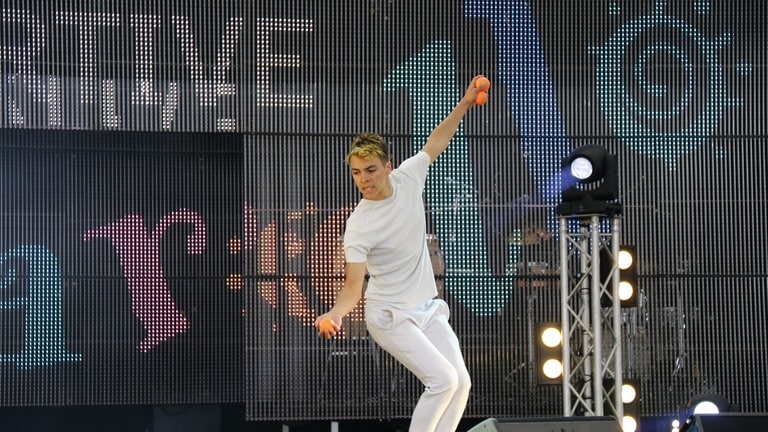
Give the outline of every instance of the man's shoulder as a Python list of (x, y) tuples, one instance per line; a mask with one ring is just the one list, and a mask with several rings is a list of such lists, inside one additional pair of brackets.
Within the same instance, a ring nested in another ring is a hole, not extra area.
[(396, 175), (402, 175), (412, 177), (417, 173), (425, 174), (429, 167), (431, 161), (430, 156), (425, 152), (421, 151), (416, 154), (403, 161), (393, 173)]

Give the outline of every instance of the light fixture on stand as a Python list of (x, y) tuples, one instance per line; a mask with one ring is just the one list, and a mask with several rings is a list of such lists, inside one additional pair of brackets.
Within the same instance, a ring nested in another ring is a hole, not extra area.
[(621, 205), (615, 201), (618, 199), (618, 187), (617, 156), (609, 153), (604, 147), (597, 145), (588, 145), (574, 149), (570, 155), (563, 159), (561, 166), (561, 194), (562, 201), (557, 208), (557, 214), (564, 216), (596, 214), (611, 216), (621, 213)]

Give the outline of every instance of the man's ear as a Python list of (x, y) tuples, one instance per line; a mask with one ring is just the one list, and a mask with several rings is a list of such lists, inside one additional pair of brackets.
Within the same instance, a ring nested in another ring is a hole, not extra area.
[(388, 161), (385, 166), (386, 169), (388, 173), (392, 171), (392, 162), (390, 161)]

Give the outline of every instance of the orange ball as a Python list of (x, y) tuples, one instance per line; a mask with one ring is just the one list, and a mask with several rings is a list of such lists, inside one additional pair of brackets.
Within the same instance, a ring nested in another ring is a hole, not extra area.
[(484, 77), (479, 77), (481, 78), (476, 79), (474, 85), (479, 88), (483, 91), (488, 91), (490, 88), (490, 82), (488, 78)]
[(335, 331), (334, 323), (331, 319), (327, 318), (318, 322), (317, 326), (319, 331), (324, 334), (326, 338), (330, 338), (331, 333)]
[(477, 94), (475, 101), (475, 105), (482, 105), (486, 104), (488, 100), (488, 96), (486, 92), (482, 91)]

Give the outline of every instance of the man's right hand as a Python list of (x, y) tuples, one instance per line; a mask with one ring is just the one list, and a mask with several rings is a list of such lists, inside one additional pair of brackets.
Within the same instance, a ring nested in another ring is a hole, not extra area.
[(335, 336), (341, 330), (342, 320), (340, 316), (330, 313), (326, 313), (317, 318), (314, 324), (318, 331), (318, 336), (325, 339), (329, 339)]

